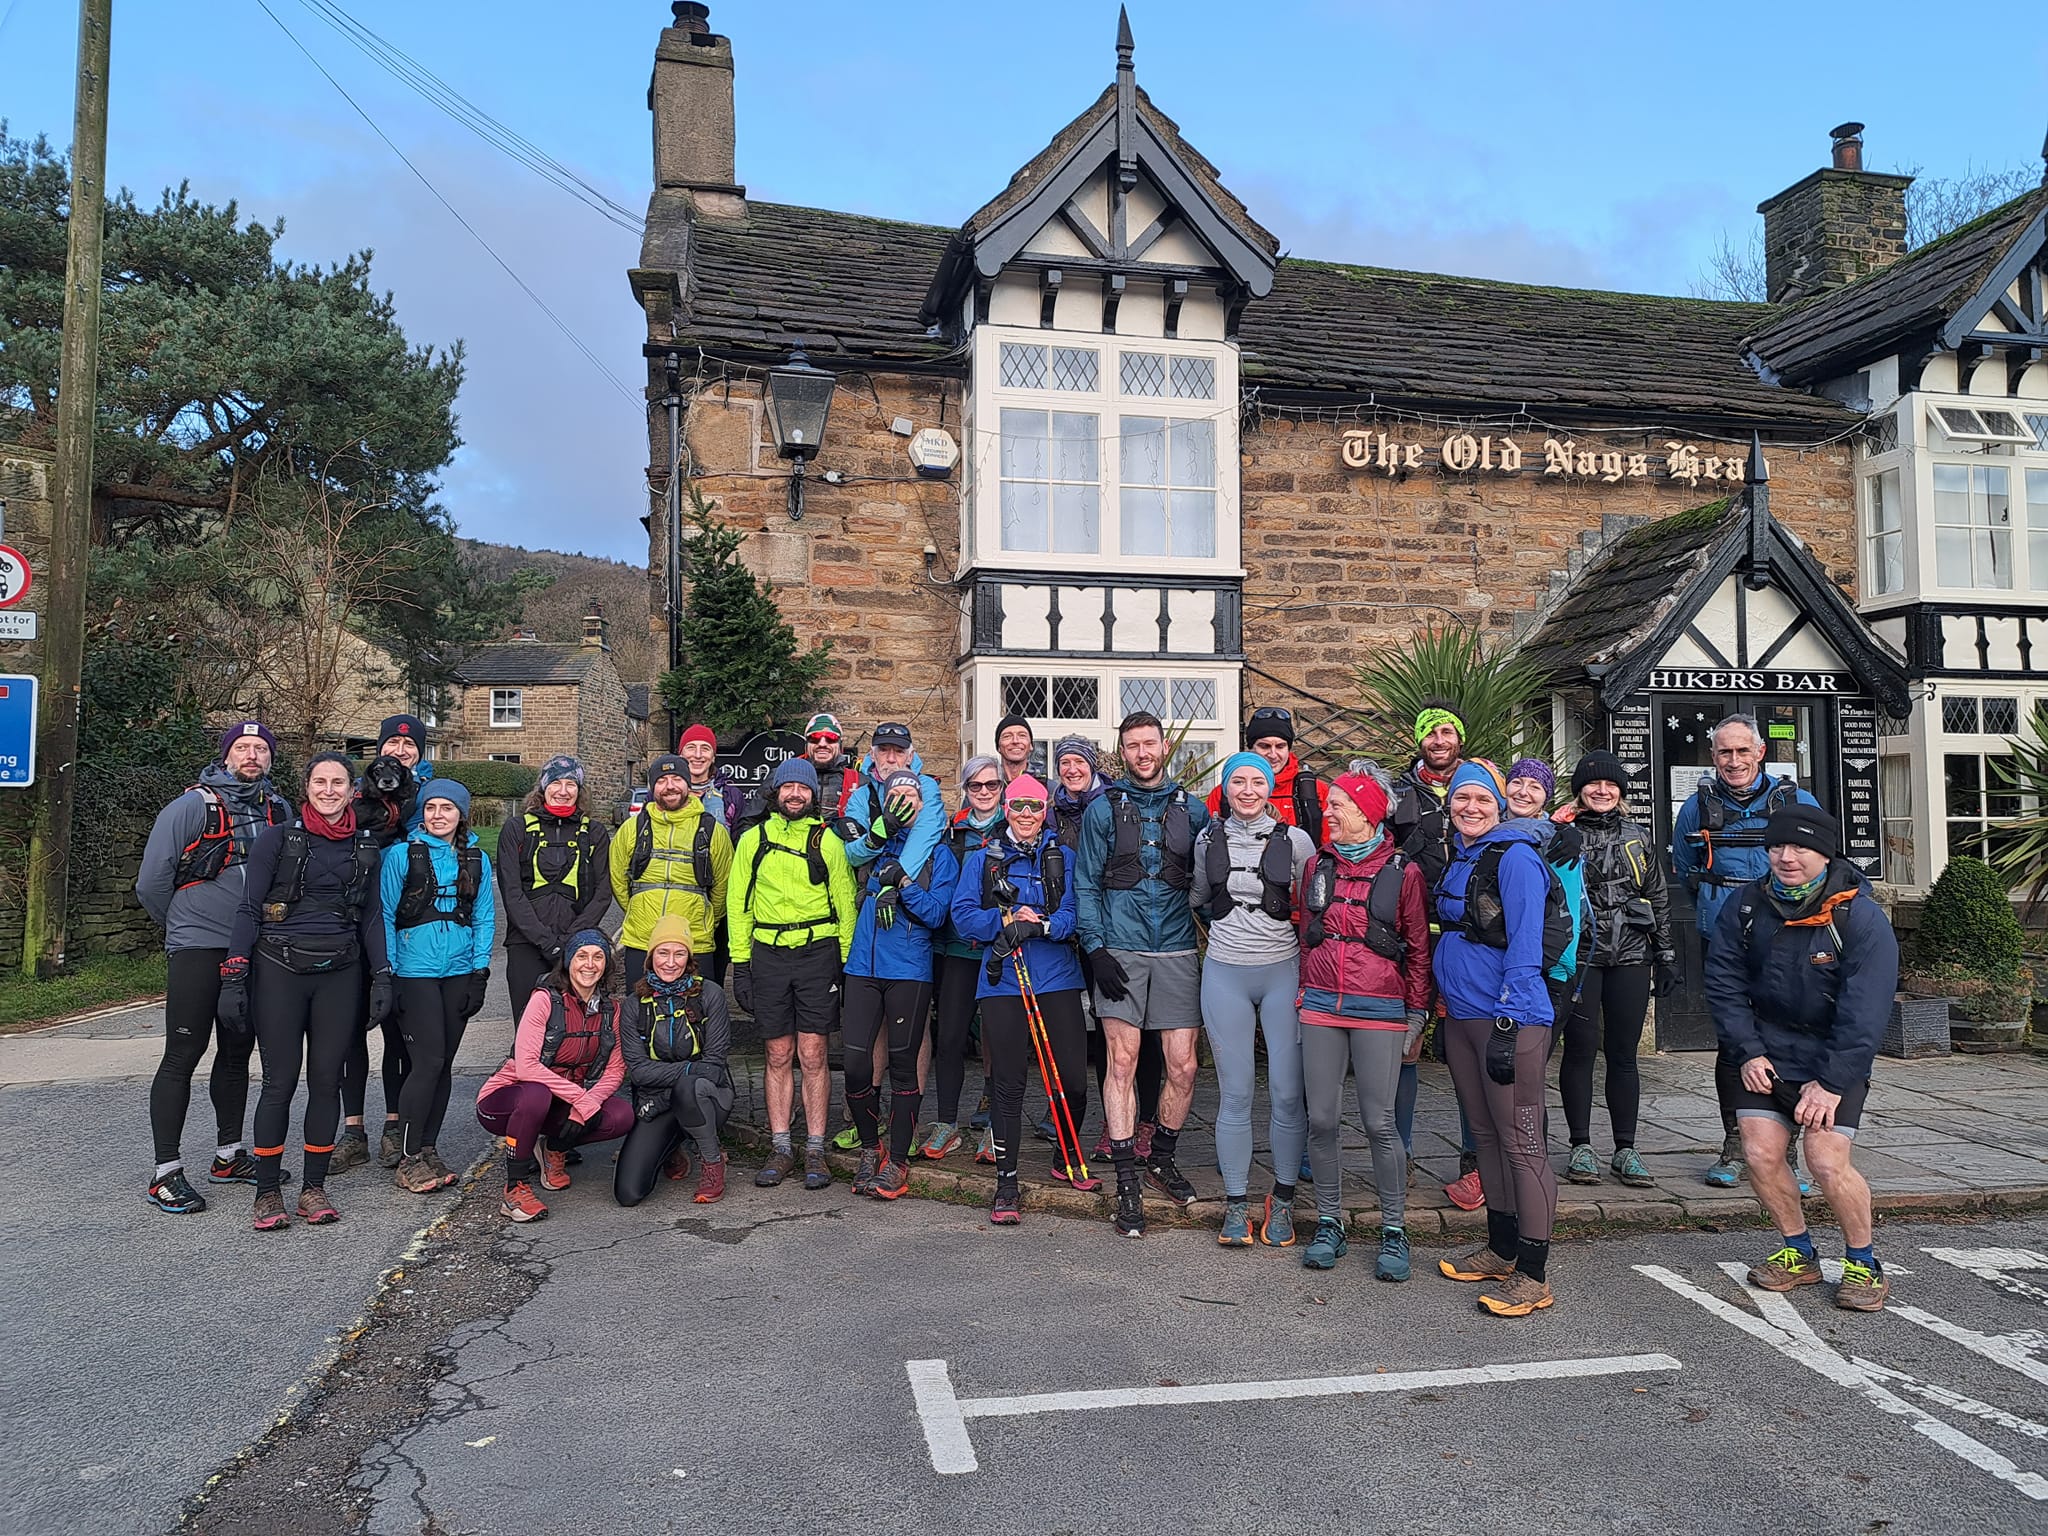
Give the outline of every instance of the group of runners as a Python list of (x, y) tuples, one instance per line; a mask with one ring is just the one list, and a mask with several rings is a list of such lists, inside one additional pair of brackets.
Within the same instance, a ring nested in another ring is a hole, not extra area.
[[(427, 1194), (456, 1178), (437, 1150), (457, 1047), (485, 1000), (500, 907), (514, 1032), (474, 1111), (505, 1152), (505, 1217), (533, 1221), (590, 1144), (619, 1140), (613, 1193), (626, 1206), (696, 1169), (695, 1201), (724, 1196), (733, 1009), (748, 1015), (764, 1046), (769, 1151), (753, 1182), (829, 1187), (830, 1035), (839, 1034), (855, 1192), (890, 1201), (907, 1191), (912, 1160), (971, 1154), (996, 1167), (990, 1221), (1018, 1223), (1028, 1078), (1043, 1084), (1052, 1178), (1087, 1191), (1111, 1175), (1114, 1230), (1143, 1236), (1146, 1191), (1184, 1208), (1198, 1198), (1179, 1161), (1204, 1030), (1216, 1069), (1222, 1245), (1293, 1247), (1317, 1270), (1346, 1256), (1339, 1130), (1349, 1072), (1379, 1207), (1376, 1278), (1411, 1277), (1405, 1220), (1419, 1060), (1434, 1052), (1456, 1085), (1464, 1147), (1452, 1200), (1485, 1213), (1486, 1240), (1438, 1264), (1497, 1316), (1552, 1306), (1547, 1264), (1557, 1195), (1544, 1097), (1557, 1037), (1570, 1181), (1602, 1180), (1591, 1134), (1594, 1056), (1605, 1055), (1612, 1178), (1651, 1182), (1637, 1149), (1638, 1047), (1649, 1000), (1682, 984), (1662, 850), (1623, 800), (1628, 771), (1606, 751), (1580, 756), (1563, 800), (1549, 764), (1468, 757), (1455, 703), (1439, 701), (1414, 720), (1415, 758), (1395, 774), (1364, 760), (1324, 780), (1298, 762), (1288, 710), (1258, 709), (1206, 799), (1174, 779), (1167, 727), (1147, 712), (1120, 723), (1112, 776), (1096, 743), (1075, 734), (1041, 751), (1028, 721), (1011, 716), (962, 768), (953, 811), (902, 722), (875, 725), (857, 761), (829, 713), (808, 722), (806, 749), (750, 794), (715, 769), (716, 738), (698, 725), (648, 768), (649, 801), (608, 833), (572, 757), (551, 759), (489, 860), (471, 827), (468, 791), (433, 774), (417, 717), (392, 716), (368, 767), (317, 754), (294, 807), (269, 782), (275, 739), (257, 720), (229, 728), (217, 759), (156, 820), (136, 886), (170, 951), (166, 1052), (149, 1097), (157, 1160), (147, 1198), (167, 1213), (203, 1210), (180, 1153), (192, 1077), (211, 1039), (217, 1139), (208, 1182), (254, 1184), (257, 1229), (286, 1226), (286, 1123), (301, 1073), (308, 1080), (298, 1218), (334, 1222), (327, 1176), (377, 1157), (404, 1190)], [(1708, 1181), (1750, 1180), (1782, 1238), (1751, 1279), (1777, 1290), (1818, 1282), (1820, 1267), (1802, 1215), (1798, 1143), (1845, 1231), (1842, 1306), (1875, 1310), (1888, 1286), (1871, 1246), (1869, 1193), (1849, 1156), (1898, 969), (1891, 926), (1813, 798), (1767, 773), (1757, 722), (1737, 714), (1714, 729), (1714, 770), (1678, 814), (1669, 867), (1694, 893), (1720, 1056), (1724, 1143)], [(386, 1119), (374, 1154), (363, 1112), (369, 1028), (383, 1031)], [(1254, 1085), (1263, 1043), (1272, 1187), (1252, 1193)], [(252, 1046), (263, 1064), (252, 1146), (242, 1141)], [(967, 1064), (978, 1051), (987, 1095), (963, 1121)], [(1300, 1183), (1314, 1185), (1313, 1226), (1295, 1225)], [(1102, 1110), (1092, 1145), (1086, 1136), (1091, 1078)], [(799, 1081), (806, 1140), (793, 1140)], [(929, 1078), (937, 1113), (919, 1123)]]

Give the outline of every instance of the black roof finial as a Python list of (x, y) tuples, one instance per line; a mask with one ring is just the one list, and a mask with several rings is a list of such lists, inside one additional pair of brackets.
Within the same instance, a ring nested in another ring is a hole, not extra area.
[(1753, 431), (1752, 440), (1747, 469), (1747, 478), (1752, 483), (1764, 483), (1768, 481), (1768, 471), (1761, 443), (1760, 432)]
[(1120, 6), (1118, 31), (1116, 44), (1119, 71), (1132, 68), (1132, 57), (1134, 49), (1134, 40), (1128, 17), (1127, 8)]
[(2044, 135), (2044, 139), (2041, 153), (2043, 161), (2043, 184), (2048, 186), (2048, 135)]
[(1137, 145), (1136, 91), (1133, 63), (1134, 42), (1126, 8), (1120, 6), (1117, 45), (1118, 61), (1116, 75), (1118, 186), (1125, 192), (1132, 190), (1138, 182)]

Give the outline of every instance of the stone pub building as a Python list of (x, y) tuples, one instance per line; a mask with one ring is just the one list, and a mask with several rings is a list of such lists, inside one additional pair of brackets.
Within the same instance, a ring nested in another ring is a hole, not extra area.
[[(2043, 266), (2048, 189), (2037, 190), (1908, 255), (1902, 177), (1862, 170), (1860, 124), (1836, 129), (1830, 163), (1764, 202), (1768, 305), (1551, 288), (1290, 258), (1136, 80), (1132, 33), (1121, 24), (1106, 88), (955, 228), (751, 200), (738, 182), (732, 40), (712, 32), (706, 5), (681, 3), (657, 40), (651, 85), (655, 182), (634, 292), (645, 313), (650, 399), (663, 400), (675, 369), (680, 463), (751, 537), (747, 548), (800, 635), (835, 645), (834, 706), (852, 730), (907, 717), (929, 767), (944, 776), (1009, 713), (1106, 742), (1130, 709), (1185, 723), (1202, 757), (1230, 750), (1255, 704), (1293, 706), (1310, 756), (1341, 757), (1355, 661), (1431, 621), (1473, 624), (1497, 644), (1532, 646), (1555, 670), (1554, 757), (1610, 743), (1631, 767), (1630, 801), (1663, 834), (1707, 763), (1706, 727), (1738, 707), (1764, 721), (1773, 762), (1842, 816), (1856, 861), (1906, 892), (1924, 890), (1952, 852), (1982, 850), (1987, 820), (2015, 811), (1997, 762), (2048, 696), (2048, 345)], [(767, 398), (768, 375), (798, 352), (837, 378), (822, 439), (784, 458)], [(650, 413), (650, 572), (657, 625), (667, 613), (669, 415)]]

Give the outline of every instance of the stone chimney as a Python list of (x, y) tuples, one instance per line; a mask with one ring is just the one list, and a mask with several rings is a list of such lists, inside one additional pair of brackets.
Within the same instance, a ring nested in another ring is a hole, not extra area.
[(1863, 170), (1863, 124), (1850, 122), (1831, 129), (1831, 163), (1757, 206), (1763, 216), (1767, 297), (1772, 303), (1796, 301), (1840, 286), (1898, 260), (1906, 251), (1905, 193), (1913, 177)]
[(670, 6), (675, 21), (660, 34), (648, 96), (653, 122), (654, 177), (657, 190), (685, 191), (701, 213), (734, 218), (744, 212), (744, 188), (737, 184), (733, 60), (730, 40), (709, 30), (709, 6), (692, 0), (678, 0)]
[(592, 600), (591, 611), (584, 616), (582, 646), (586, 648), (608, 650), (607, 622), (600, 602)]

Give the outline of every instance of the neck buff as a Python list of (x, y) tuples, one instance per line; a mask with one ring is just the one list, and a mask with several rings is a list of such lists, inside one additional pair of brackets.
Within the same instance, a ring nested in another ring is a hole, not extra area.
[(355, 803), (350, 800), (339, 817), (331, 820), (325, 817), (308, 801), (301, 806), (301, 819), (307, 830), (325, 838), (333, 840), (342, 840), (353, 836), (356, 830)]
[(1350, 844), (1340, 843), (1333, 844), (1335, 851), (1348, 862), (1361, 862), (1380, 846), (1385, 839), (1384, 827), (1375, 828), (1373, 836), (1363, 843)]
[(1824, 869), (1815, 879), (1798, 886), (1786, 886), (1774, 874), (1771, 878), (1770, 885), (1772, 893), (1778, 900), (1794, 905), (1803, 904), (1817, 892), (1826, 879), (1828, 870)]
[(1448, 785), (1456, 770), (1458, 764), (1454, 764), (1450, 770), (1440, 773), (1428, 767), (1426, 763), (1418, 758), (1414, 770), (1416, 778), (1421, 782), (1432, 787), (1442, 787)]
[(669, 997), (678, 996), (690, 990), (699, 979), (692, 968), (687, 968), (674, 982), (663, 982), (651, 969), (644, 974), (643, 982), (648, 994)]

